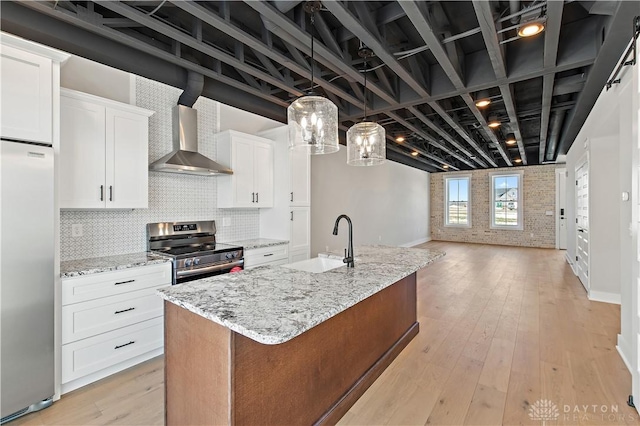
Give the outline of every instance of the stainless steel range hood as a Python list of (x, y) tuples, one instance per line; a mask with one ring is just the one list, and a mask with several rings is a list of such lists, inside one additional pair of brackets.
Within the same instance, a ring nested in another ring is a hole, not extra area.
[(228, 175), (234, 173), (229, 168), (221, 165), (201, 154), (197, 151), (197, 110), (180, 104), (173, 107), (172, 112), (173, 138), (174, 150), (153, 163), (149, 166), (149, 170), (154, 171), (209, 176), (219, 175), (224, 174)]

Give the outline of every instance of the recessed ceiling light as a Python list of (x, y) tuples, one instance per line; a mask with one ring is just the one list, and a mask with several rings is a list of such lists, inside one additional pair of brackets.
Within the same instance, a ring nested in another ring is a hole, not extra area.
[(405, 141), (405, 138), (403, 136), (399, 136), (395, 138), (396, 142), (401, 143)]
[(448, 169), (449, 167), (449, 166), (445, 164), (442, 166), (444, 169)]
[(505, 141), (507, 145), (513, 145), (516, 143), (516, 139), (514, 134), (513, 133), (509, 133), (506, 138)]
[(420, 154), (416, 151), (414, 151), (410, 154), (413, 156), (414, 156), (414, 157), (419, 155)]
[(545, 27), (543, 22), (537, 21), (529, 22), (524, 24), (518, 28), (518, 35), (521, 37), (530, 37), (538, 34), (542, 32)]
[(490, 116), (488, 122), (488, 127), (492, 128), (496, 128), (500, 126), (501, 124), (497, 117), (495, 116)]
[(475, 105), (480, 108), (483, 108), (489, 105), (491, 102), (488, 91), (486, 90), (481, 90), (476, 96)]
[(520, 163), (523, 161), (519, 158), (517, 158), (513, 161), (516, 163)]

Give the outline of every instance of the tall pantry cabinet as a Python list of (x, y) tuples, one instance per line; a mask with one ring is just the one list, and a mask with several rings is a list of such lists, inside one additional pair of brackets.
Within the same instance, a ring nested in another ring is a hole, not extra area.
[(293, 262), (308, 259), (310, 255), (310, 207), (311, 203), (310, 184), (310, 158), (309, 153), (289, 150), (289, 137), (287, 125), (278, 128), (262, 132), (260, 136), (274, 141), (274, 189), (273, 208), (260, 210), (260, 233), (262, 238), (284, 239), (289, 241), (289, 261)]

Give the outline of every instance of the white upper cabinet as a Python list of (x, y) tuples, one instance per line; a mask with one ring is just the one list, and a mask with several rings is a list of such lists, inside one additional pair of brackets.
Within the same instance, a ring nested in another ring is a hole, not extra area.
[(310, 156), (305, 150), (289, 150), (290, 162), (290, 206), (310, 206)]
[(271, 140), (230, 130), (218, 134), (218, 152), (217, 161), (233, 170), (233, 175), (218, 176), (218, 208), (268, 208), (273, 207), (273, 146)]
[(2, 115), (1, 120), (1, 134), (2, 138), (52, 144), (53, 136), (52, 126), (53, 120), (53, 94), (52, 59), (8, 46), (2, 45), (1, 51), (0, 74), (0, 84)]
[(148, 207), (148, 117), (154, 113), (148, 110), (74, 91), (63, 89), (61, 93), (60, 194), (60, 207), (70, 209), (128, 209)]

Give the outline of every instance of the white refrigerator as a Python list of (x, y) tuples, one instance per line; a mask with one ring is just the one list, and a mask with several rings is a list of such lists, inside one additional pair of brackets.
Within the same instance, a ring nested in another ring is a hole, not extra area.
[(0, 142), (0, 397), (2, 423), (51, 404), (54, 393), (54, 195), (53, 148), (46, 146), (4, 140)]

